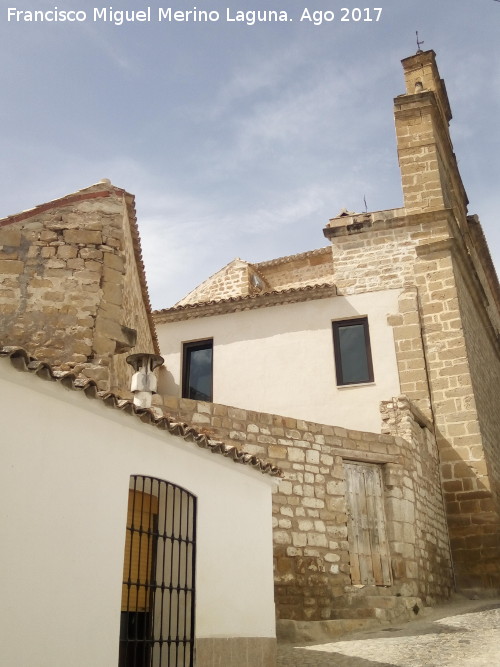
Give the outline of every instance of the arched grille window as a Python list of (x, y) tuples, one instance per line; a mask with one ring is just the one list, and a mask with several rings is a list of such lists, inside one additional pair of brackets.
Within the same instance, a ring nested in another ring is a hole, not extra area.
[(163, 480), (134, 474), (130, 479), (122, 592), (119, 667), (192, 667), (194, 660), (195, 556), (196, 520), (196, 498), (186, 490)]

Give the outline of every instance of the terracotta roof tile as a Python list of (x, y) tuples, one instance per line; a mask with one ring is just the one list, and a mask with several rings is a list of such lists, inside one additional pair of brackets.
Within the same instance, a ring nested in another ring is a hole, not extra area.
[(280, 468), (242, 451), (236, 447), (228, 445), (221, 441), (213, 440), (186, 423), (177, 422), (166, 416), (158, 417), (152, 409), (137, 408), (131, 400), (121, 398), (110, 392), (100, 392), (93, 380), (85, 379), (70, 373), (55, 371), (49, 364), (37, 360), (32, 357), (21, 347), (4, 346), (0, 348), (0, 358), (7, 358), (15, 369), (21, 372), (30, 373), (45, 381), (57, 382), (67, 389), (74, 391), (82, 391), (86, 397), (102, 401), (108, 407), (120, 410), (137, 418), (143, 422), (170, 433), (209, 451), (214, 454), (219, 454), (232, 460), (236, 463), (247, 465), (260, 472), (275, 477), (282, 477), (283, 473)]
[(153, 316), (156, 323), (161, 323), (179, 315), (179, 318), (201, 317), (214, 314), (213, 310), (218, 309), (222, 312), (235, 312), (239, 310), (247, 310), (262, 307), (296, 302), (311, 299), (326, 298), (337, 294), (335, 285), (331, 283), (322, 283), (294, 288), (290, 288), (257, 293), (243, 296), (229, 297), (225, 299), (191, 303), (179, 306), (153, 311)]

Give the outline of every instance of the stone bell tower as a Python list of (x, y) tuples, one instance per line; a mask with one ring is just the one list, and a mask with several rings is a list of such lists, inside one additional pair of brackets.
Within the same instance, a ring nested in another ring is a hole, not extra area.
[(446, 88), (437, 68), (435, 54), (432, 50), (418, 53), (402, 60), (406, 92), (394, 99), (398, 157), (401, 173), (404, 203), (402, 208), (361, 214), (344, 214), (329, 221), (323, 233), (332, 242), (333, 278), (339, 294), (345, 295), (392, 289), (400, 289), (399, 311), (387, 317), (393, 329), (401, 392), (414, 402), (433, 424), (439, 449), (441, 475), (457, 585), (462, 589), (500, 588), (500, 393), (500, 288), (488, 247), (477, 216), (467, 215), (468, 201), (458, 168), (449, 131), (452, 116)]
[(444, 81), (439, 76), (434, 51), (428, 50), (402, 60), (404, 72), (406, 93), (395, 98), (395, 119), (399, 162), (401, 171), (404, 203), (407, 213), (429, 211), (439, 209), (455, 209), (456, 217), (465, 218), (468, 201), (458, 169), (449, 131), (449, 125), (452, 115)]

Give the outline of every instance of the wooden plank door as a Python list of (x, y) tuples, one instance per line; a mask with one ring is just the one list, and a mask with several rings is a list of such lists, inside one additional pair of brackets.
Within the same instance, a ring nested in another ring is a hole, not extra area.
[(391, 575), (390, 554), (386, 531), (382, 480), (380, 466), (373, 464), (345, 463), (346, 483), (346, 502), (347, 506), (351, 577), (352, 584), (390, 585), (392, 581)]

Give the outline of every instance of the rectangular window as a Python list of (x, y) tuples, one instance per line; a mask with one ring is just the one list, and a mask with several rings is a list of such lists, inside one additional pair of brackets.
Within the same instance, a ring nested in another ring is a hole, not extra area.
[(213, 374), (213, 339), (201, 341), (184, 343), (183, 348), (183, 367), (182, 390), (182, 397), (209, 402), (213, 400), (212, 378)]
[(345, 385), (372, 382), (374, 378), (373, 373), (368, 324), (368, 318), (362, 318), (333, 322), (333, 334), (337, 385)]

